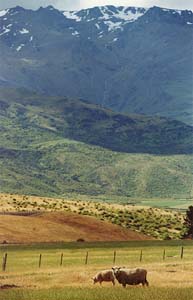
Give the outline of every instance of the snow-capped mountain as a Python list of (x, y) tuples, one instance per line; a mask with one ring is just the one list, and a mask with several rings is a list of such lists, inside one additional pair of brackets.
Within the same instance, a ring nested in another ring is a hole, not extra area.
[[(65, 11), (61, 12), (57, 10), (51, 6), (46, 7), (48, 8), (40, 8), (37, 12), (30, 11), (26, 11), (29, 19), (29, 22), (18, 23), (18, 16), (25, 11), (22, 7), (18, 7), (11, 9), (0, 11), (0, 16), (2, 23), (0, 30), (0, 36), (7, 35), (9, 32), (9, 36), (17, 37), (21, 34), (26, 34), (25, 39), (23, 35), (25, 41), (15, 48), (16, 51), (21, 51), (25, 45), (26, 37), (28, 38), (28, 41), (33, 42), (33, 35), (30, 36), (30, 32), (32, 33), (33, 30), (30, 18), (38, 14), (42, 16), (46, 14), (50, 16), (51, 20), (56, 24), (60, 20), (61, 29), (66, 29), (70, 32), (72, 36), (80, 36), (81, 34), (85, 34), (85, 30), (92, 30), (91, 36), (95, 38), (101, 38), (110, 32), (115, 31), (119, 31), (123, 30), (126, 24), (131, 23), (135, 21), (139, 18), (144, 15), (147, 10), (143, 8), (125, 7), (116, 7), (112, 6), (96, 7), (92, 9), (87, 9), (79, 11)], [(14, 49), (14, 43), (10, 46)], [(92, 39), (89, 35), (87, 39)], [(67, 22), (70, 26), (66, 27)], [(63, 21), (61, 18), (63, 14)], [(54, 16), (56, 17), (54, 21)]]
[(96, 7), (92, 9), (87, 9), (76, 12), (77, 11), (64, 11), (63, 13), (66, 18), (75, 20), (77, 22), (86, 22), (93, 23), (100, 32), (100, 28), (104, 28), (108, 31), (113, 31), (118, 29), (123, 30), (125, 24), (130, 23), (135, 21), (140, 17), (144, 15), (147, 10), (147, 9), (143, 8), (127, 7), (119, 6), (121, 7), (108, 6), (105, 6), (101, 7)]
[(148, 8), (104, 6), (76, 11), (60, 11), (51, 6), (34, 11), (18, 7), (0, 11), (0, 85), (16, 86), (32, 89), (52, 95), (64, 95), (89, 100), (119, 111), (152, 114), (160, 114), (177, 118), (190, 123), (192, 122), (190, 114), (192, 99), (192, 91), (191, 84), (192, 80), (193, 22), (193, 12), (186, 10), (182, 11), (156, 7)]
[[(32, 22), (39, 17), (38, 23), (40, 22), (47, 27), (51, 24), (60, 26), (57, 31), (66, 30), (70, 32), (72, 36), (80, 36), (81, 34), (85, 34), (85, 30), (90, 32), (92, 36), (83, 36), (89, 39), (93, 38), (101, 38), (112, 32), (118, 34), (123, 31), (126, 25), (133, 23), (140, 19), (142, 21), (141, 17), (145, 16), (145, 22), (159, 20), (163, 20), (174, 23), (180, 23), (184, 25), (193, 25), (193, 13), (190, 11), (185, 11), (166, 9), (162, 9), (155, 7), (149, 9), (145, 8), (129, 7), (119, 6), (121, 7), (109, 6), (96, 7), (89, 9), (85, 9), (78, 11), (60, 11), (51, 6), (34, 11), (30, 10), (26, 10), (18, 6), (17, 7), (0, 11), (0, 36), (3, 36), (8, 39), (8, 37), (12, 36), (12, 38), (23, 35), (24, 43), (15, 48), (16, 51), (20, 51), (25, 45), (25, 41), (33, 42), (33, 31), (37, 29), (35, 24)], [(46, 18), (48, 22), (46, 25)], [(43, 20), (40, 20), (41, 16)], [(14, 45), (11, 45), (13, 49)]]

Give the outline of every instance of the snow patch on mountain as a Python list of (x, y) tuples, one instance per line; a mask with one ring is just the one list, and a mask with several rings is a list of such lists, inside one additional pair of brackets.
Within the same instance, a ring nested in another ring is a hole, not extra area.
[(99, 31), (100, 28), (99, 24), (97, 24), (96, 22), (95, 26)]
[(124, 23), (120, 22), (115, 22), (108, 20), (110, 21), (106, 21), (104, 22), (108, 27), (108, 31), (113, 31), (118, 29), (122, 29), (122, 24)]
[(136, 20), (140, 17), (143, 16), (148, 9), (137, 8), (133, 7), (124, 7), (122, 6), (117, 8), (116, 11), (112, 11), (108, 6), (103, 6), (105, 7), (100, 7), (101, 11), (101, 12), (103, 15), (104, 16), (99, 18), (101, 19), (108, 20), (114, 18), (119, 19), (123, 21), (132, 22)]
[(5, 10), (1, 10), (0, 13), (0, 17), (2, 17), (6, 15), (8, 13), (9, 9)]
[(30, 31), (24, 28), (22, 28), (19, 32), (22, 34), (28, 34), (29, 32)]
[(20, 45), (16, 48), (16, 51), (18, 52), (26, 45), (22, 44)]
[[(127, 7), (119, 6), (121, 7), (107, 6), (101, 6), (97, 8), (98, 10), (98, 15), (93, 12), (96, 8), (78, 11), (64, 11), (63, 14), (66, 18), (74, 20), (78, 22), (85, 21), (85, 22), (89, 22), (98, 20), (102, 22), (106, 25), (108, 26), (108, 31), (111, 31), (119, 29), (126, 23), (135, 21), (140, 17), (144, 15), (148, 9), (143, 8)], [(99, 29), (99, 26), (96, 22), (95, 26)]]
[(80, 22), (81, 20), (82, 19), (78, 16), (77, 16), (76, 12), (77, 13), (76, 11), (64, 11), (63, 14), (66, 18), (75, 20), (76, 22)]
[(181, 15), (182, 13), (182, 11), (180, 10), (175, 9), (175, 10), (172, 9), (162, 8), (162, 11), (167, 12), (174, 14), (178, 14)]
[(80, 35), (78, 31), (74, 30), (76, 31), (72, 32), (72, 35), (75, 36), (79, 36)]
[(100, 7), (100, 12), (101, 10), (102, 16), (98, 18), (103, 21), (109, 28), (108, 27), (108, 31), (113, 31), (118, 29), (122, 29), (122, 26), (128, 23), (136, 21), (136, 20), (145, 14), (148, 9), (131, 7), (123, 7), (123, 6), (111, 9), (111, 7), (107, 6), (102, 6), (104, 7)]
[(11, 30), (10, 29), (5, 27), (6, 26), (3, 26), (3, 30), (0, 34), (1, 37), (3, 35), (10, 32)]

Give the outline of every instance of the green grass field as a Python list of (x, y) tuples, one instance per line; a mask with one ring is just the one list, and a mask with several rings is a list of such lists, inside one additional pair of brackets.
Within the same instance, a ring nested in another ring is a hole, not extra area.
[[(17, 245), (1, 246), (1, 259), (6, 251), (8, 253), (7, 268), (5, 272), (1, 272), (0, 277), (1, 286), (6, 285), (14, 285), (18, 288), (0, 290), (0, 299), (5, 300), (40, 300), (85, 299), (103, 300), (112, 299), (141, 299), (172, 300), (177, 298), (181, 300), (191, 299), (193, 296), (193, 269), (192, 265), (193, 257), (193, 241), (132, 241), (134, 242), (84, 243), (65, 243), (55, 244)], [(149, 288), (127, 286), (126, 291), (117, 283), (115, 287), (111, 287), (111, 283), (103, 283), (101, 287), (98, 285), (93, 285), (91, 278), (100, 270), (110, 268), (114, 265), (130, 267), (143, 267), (147, 269), (148, 273)], [(182, 245), (184, 248), (184, 254), (183, 259), (180, 258)], [(39, 258), (40, 252), (42, 255), (41, 267), (39, 269)], [(88, 251), (88, 263), (85, 264), (86, 252)], [(63, 253), (63, 262), (62, 266), (60, 265), (61, 259), (61, 253)], [(141, 249), (143, 254), (141, 262), (140, 257)], [(114, 251), (116, 251), (116, 258), (114, 263)], [(165, 250), (165, 259), (163, 259), (164, 248)]]
[(188, 207), (192, 205), (193, 201), (192, 199), (161, 199), (158, 198), (154, 199), (141, 199), (135, 202), (137, 206), (138, 205), (142, 205), (146, 206), (157, 207), (165, 209), (170, 208), (176, 210), (183, 211), (187, 210)]
[(67, 287), (69, 288), (62, 289), (36, 290), (37, 291), (31, 290), (27, 291), (21, 290), (7, 291), (0, 294), (0, 299), (3, 300), (60, 300), (64, 299), (73, 300), (77, 299), (80, 300), (106, 300), (110, 299), (115, 300), (156, 300), (175, 300), (173, 299), (187, 300), (192, 299), (193, 295), (193, 288), (179, 288), (175, 289), (171, 288), (150, 288), (141, 290), (141, 288), (132, 288), (124, 290), (123, 288), (110, 288), (104, 287), (102, 288), (98, 287), (93, 289), (91, 288), (81, 288)]

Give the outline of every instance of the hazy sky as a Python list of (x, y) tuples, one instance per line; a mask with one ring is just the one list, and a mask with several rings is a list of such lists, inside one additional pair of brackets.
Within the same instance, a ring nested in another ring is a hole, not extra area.
[(189, 9), (193, 10), (193, 0), (0, 0), (0, 9), (12, 7), (19, 5), (28, 8), (36, 9), (41, 6), (45, 6), (52, 5), (58, 9), (67, 10), (73, 10), (90, 7), (101, 5), (99, 6), (111, 4), (119, 6), (123, 5), (126, 6), (130, 6), (149, 7), (154, 5), (164, 7), (170, 8), (185, 9)]

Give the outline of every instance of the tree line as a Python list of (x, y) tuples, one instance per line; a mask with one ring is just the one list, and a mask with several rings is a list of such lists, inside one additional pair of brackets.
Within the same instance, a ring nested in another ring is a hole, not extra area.
[(186, 210), (186, 215), (185, 219), (184, 224), (185, 225), (187, 230), (185, 234), (185, 237), (192, 238), (193, 238), (193, 206), (189, 206), (187, 212)]

